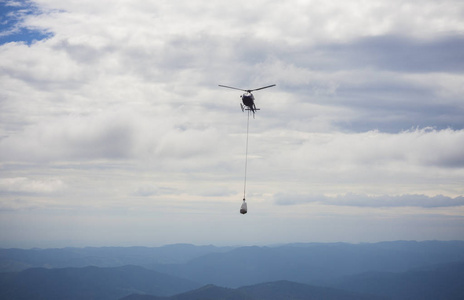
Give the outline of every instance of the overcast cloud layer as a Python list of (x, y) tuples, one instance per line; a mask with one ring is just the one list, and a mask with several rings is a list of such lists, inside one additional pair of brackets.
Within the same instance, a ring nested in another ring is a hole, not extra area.
[[(464, 4), (460, 1), (234, 1), (131, 1), (41, 0), (31, 2), (3, 0), (0, 58), (0, 247), (43, 247), (129, 245), (158, 245), (181, 242), (222, 245), (341, 241), (358, 242), (405, 239), (464, 239)], [(219, 88), (220, 84), (249, 89), (274, 84), (278, 86), (253, 93), (260, 110), (250, 124), (247, 195), (249, 213), (243, 216), (238, 213), (243, 191), (247, 114), (240, 111), (240, 91)]]

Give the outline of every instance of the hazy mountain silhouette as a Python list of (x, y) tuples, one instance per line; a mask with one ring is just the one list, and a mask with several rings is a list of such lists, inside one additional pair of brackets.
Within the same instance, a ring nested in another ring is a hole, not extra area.
[(16, 273), (0, 273), (0, 299), (45, 299), (49, 300), (60, 299), (89, 299), (114, 300), (133, 293), (144, 293), (163, 296), (176, 294), (199, 287), (199, 284), (135, 266), (124, 266), (126, 267), (106, 268), (91, 267), (79, 268), (66, 268), (54, 269), (34, 268)]
[(39, 265), (48, 267), (86, 265), (118, 266), (126, 262), (136, 262), (140, 267), (131, 266), (106, 268), (94, 267), (46, 269), (35, 268), (17, 272), (0, 273), (0, 299), (118, 299), (131, 294), (143, 294), (174, 299), (189, 299), (190, 295), (205, 293), (205, 298), (222, 299), (268, 299), (272, 297), (303, 299), (308, 294), (314, 295), (321, 291), (328, 300), (333, 290), (319, 286), (327, 286), (349, 292), (343, 292), (343, 297), (349, 297), (350, 293), (372, 294), (398, 299), (464, 299), (461, 286), (464, 281), (464, 241), (453, 241), (405, 242), (401, 241), (366, 244), (331, 243), (292, 244), (270, 247), (253, 247), (221, 248), (210, 246), (176, 245), (155, 248), (131, 247), (43, 249), (0, 249), (0, 267), (2, 271), (19, 266)]
[(328, 244), (294, 244), (275, 247), (240, 247), (224, 253), (212, 253), (194, 259), (184, 264), (166, 264), (153, 266), (154, 270), (203, 283), (235, 288), (246, 285), (282, 280), (286, 280), (318, 285), (326, 283), (340, 277), (371, 271), (400, 272), (414, 268), (428, 265), (453, 261), (464, 261), (464, 242), (443, 242), (433, 241), (431, 242), (392, 242), (369, 244), (346, 244), (342, 243)]
[(221, 288), (213, 285), (209, 285), (190, 292), (165, 298), (135, 295), (124, 298), (124, 300), (154, 300), (158, 299), (177, 300), (212, 299), (222, 299), (226, 300), (245, 299), (257, 300), (312, 299), (338, 300), (347, 299), (380, 299), (403, 300), (409, 299), (434, 300), (459, 300), (464, 299), (464, 262), (459, 262), (413, 270), (399, 273), (385, 272), (372, 272), (349, 276), (337, 281), (333, 286), (338, 288), (317, 287), (304, 284), (286, 281), (282, 281), (265, 283), (233, 289), (227, 288)]
[(384, 299), (384, 298), (377, 296), (345, 291), (338, 289), (312, 286), (304, 284), (287, 281), (280, 281), (276, 282), (264, 283), (261, 284), (239, 288), (238, 290), (254, 297), (254, 299), (265, 299), (280, 300), (295, 299), (293, 300), (305, 299), (309, 300), (314, 299), (337, 300), (351, 300)]
[(316, 287), (298, 283), (286, 281), (272, 282), (266, 283), (234, 289), (220, 287), (213, 285), (208, 285), (196, 290), (189, 292), (169, 297), (157, 297), (146, 295), (131, 295), (123, 298), (122, 300), (191, 300), (206, 299), (235, 300), (301, 300), (323, 299), (328, 300), (377, 300), (386, 299), (381, 297), (339, 290), (331, 288)]
[(180, 300), (197, 300), (201, 299), (208, 300), (206, 299), (229, 300), (255, 300), (250, 296), (245, 294), (235, 289), (226, 288), (220, 287), (213, 285), (207, 285), (198, 289), (177, 295), (169, 297), (160, 297), (148, 295), (144, 295), (134, 294), (127, 296), (121, 299), (122, 300)]
[(102, 267), (113, 267), (129, 265), (135, 265), (144, 266), (152, 264), (177, 263), (184, 263), (194, 258), (202, 256), (206, 254), (218, 252), (224, 252), (234, 248), (230, 247), (197, 246), (186, 244), (175, 244), (159, 247), (97, 247), (75, 248), (47, 249), (0, 249), (0, 272), (19, 271), (34, 267), (58, 268), (75, 267), (95, 266)]
[(400, 273), (373, 272), (365, 273), (344, 278), (331, 286), (362, 293), (371, 293), (399, 300), (414, 299), (429, 300), (454, 300), (464, 299), (464, 262), (459, 262), (418, 269)]

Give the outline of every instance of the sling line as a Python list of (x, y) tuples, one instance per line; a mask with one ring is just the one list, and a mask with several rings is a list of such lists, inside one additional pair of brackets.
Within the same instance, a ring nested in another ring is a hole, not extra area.
[(243, 200), (245, 200), (246, 192), (247, 174), (247, 162), (248, 146), (248, 142), (249, 128), (249, 124), (250, 110), (248, 110), (247, 127), (246, 144), (246, 148), (245, 163), (245, 167), (244, 184), (244, 191)]

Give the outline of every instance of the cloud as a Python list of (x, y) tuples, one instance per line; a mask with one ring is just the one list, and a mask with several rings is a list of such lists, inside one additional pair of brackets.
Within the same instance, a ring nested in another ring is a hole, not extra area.
[(161, 195), (168, 194), (178, 193), (179, 192), (174, 189), (165, 187), (159, 187), (155, 185), (151, 184), (144, 184), (146, 185), (139, 186), (133, 193), (134, 196), (144, 197), (148, 197)]
[[(397, 132), (418, 126), (423, 127), (432, 126), (442, 129), (449, 127), (456, 129), (464, 129), (464, 122), (460, 116), (464, 113), (464, 107), (459, 99), (463, 92), (463, 81), (462, 72), (464, 68), (461, 50), (464, 37), (461, 33), (425, 41), (399, 35), (390, 35), (360, 38), (343, 43), (339, 42), (307, 46), (301, 49), (283, 48), (274, 53), (275, 57), (267, 60), (258, 65), (270, 82), (279, 82), (278, 88), (289, 92), (297, 102), (289, 107), (295, 108), (303, 102), (308, 102), (324, 106), (335, 106), (346, 109), (342, 112), (345, 117), (337, 116), (338, 120), (332, 123), (341, 130), (364, 131), (375, 129), (382, 131)], [(307, 113), (307, 110), (295, 109), (292, 114), (296, 118), (301, 117), (298, 111)]]
[(287, 166), (295, 171), (307, 168), (311, 170), (317, 169), (323, 170), (347, 170), (348, 173), (364, 167), (372, 169), (386, 167), (391, 171), (396, 168), (397, 172), (405, 171), (409, 168), (460, 168), (464, 167), (463, 155), (460, 150), (464, 145), (464, 130), (437, 130), (429, 128), (423, 129), (414, 129), (395, 134), (372, 131), (361, 133), (308, 133), (295, 131), (290, 134), (283, 133), (278, 137), (279, 132), (268, 132), (263, 139), (267, 139), (280, 147), (276, 148), (269, 148), (265, 140), (258, 143), (262, 144), (257, 151), (270, 162), (274, 162), (274, 166)]
[(352, 41), (348, 44), (344, 45), (334, 45), (318, 51), (324, 51), (327, 55), (331, 55), (338, 61), (337, 65), (342, 66), (347, 63), (347, 68), (354, 67), (375, 68), (375, 69), (414, 73), (433, 72), (454, 72), (461, 73), (464, 69), (464, 65), (463, 61), (464, 55), (460, 50), (464, 45), (464, 36), (460, 34), (446, 36), (431, 40), (418, 40), (403, 36), (387, 36), (389, 35), (363, 38), (357, 41)]
[(373, 196), (358, 194), (348, 194), (336, 196), (310, 195), (276, 194), (274, 198), (275, 203), (279, 205), (298, 205), (310, 203), (315, 203), (327, 205), (340, 206), (367, 207), (375, 207), (379, 208), (392, 207), (414, 207), (431, 208), (464, 206), (464, 196), (453, 197), (449, 197), (441, 195), (437, 195), (432, 197), (418, 194), (410, 194), (394, 196), (389, 195)]
[(49, 122), (37, 124), (29, 127), (20, 134), (4, 138), (0, 141), (2, 156), (11, 160), (28, 161), (33, 160), (55, 161), (81, 159), (100, 159), (104, 158), (113, 159), (117, 159), (126, 158), (130, 156), (133, 133), (131, 125), (124, 120), (107, 116), (92, 118), (71, 117), (65, 118), (61, 118), (55, 119)]
[(33, 201), (21, 199), (12, 199), (14, 200), (0, 202), (0, 213), (11, 212), (21, 212), (29, 210), (33, 210), (40, 209), (40, 205)]
[[(414, 73), (446, 72), (459, 73), (463, 71), (464, 67), (462, 61), (463, 55), (461, 51), (464, 41), (464, 35), (460, 32), (444, 34), (434, 39), (425, 39), (398, 34), (390, 34), (371, 36), (363, 36), (345, 41), (330, 41), (314, 45), (310, 44), (298, 49), (298, 53), (288, 60), (296, 59), (307, 68), (311, 67), (319, 71), (330, 71), (360, 69), (370, 69), (383, 72), (388, 71)], [(276, 48), (285, 53), (287, 48)], [(287, 49), (287, 52), (294, 51), (296, 49)]]
[(26, 177), (15, 177), (13, 178), (0, 178), (0, 194), (35, 194), (39, 195), (42, 194), (49, 194), (61, 191), (67, 186), (62, 180), (58, 179), (33, 179)]
[(0, 142), (0, 152), (5, 160), (38, 162), (42, 161), (95, 160), (101, 159), (118, 160), (144, 159), (150, 156), (156, 156), (159, 160), (174, 159), (183, 160), (210, 154), (220, 150), (219, 133), (212, 128), (198, 129), (188, 127), (182, 128), (182, 121), (178, 126), (169, 123), (169, 119), (151, 120), (146, 114), (127, 111), (109, 111), (92, 116), (78, 116), (72, 115), (29, 126), (22, 133), (4, 137)]

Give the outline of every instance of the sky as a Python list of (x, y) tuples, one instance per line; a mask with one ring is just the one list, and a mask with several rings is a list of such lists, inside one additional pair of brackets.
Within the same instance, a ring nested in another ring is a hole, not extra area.
[[(114, 0), (68, 0), (4, 1), (0, 2), (0, 248), (115, 246), (158, 246), (175, 243), (226, 245), (266, 245), (296, 242), (344, 242), (355, 243), (397, 240), (464, 240), (464, 2), (457, 0), (290, 1)], [(261, 109), (249, 122), (246, 198), (249, 214), (239, 214), (244, 188), (247, 116), (240, 108), (240, 91), (221, 88), (220, 84), (248, 90), (273, 84), (277, 86), (254, 92), (256, 105)]]

